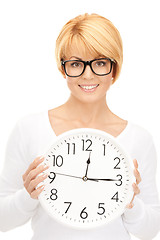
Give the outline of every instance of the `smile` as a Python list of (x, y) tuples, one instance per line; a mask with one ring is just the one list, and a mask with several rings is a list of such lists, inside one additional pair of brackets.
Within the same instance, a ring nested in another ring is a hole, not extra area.
[(78, 85), (83, 91), (88, 92), (92, 92), (96, 90), (96, 88), (100, 85), (98, 84), (94, 85)]

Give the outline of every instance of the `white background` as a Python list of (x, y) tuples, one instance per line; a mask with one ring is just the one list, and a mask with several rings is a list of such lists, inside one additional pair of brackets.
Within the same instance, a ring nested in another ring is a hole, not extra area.
[[(159, 87), (160, 78), (159, 74), (160, 64), (159, 58), (160, 54), (160, 24), (159, 1), (136, 0), (132, 1), (125, 0), (85, 1), (79, 1), (67, 0), (63, 1), (35, 0), (1, 0), (0, 3), (0, 92), (0, 110), (1, 114), (0, 123), (0, 171), (2, 168), (6, 143), (10, 133), (18, 119), (28, 114), (39, 112), (58, 106), (64, 103), (70, 95), (65, 81), (57, 69), (54, 55), (55, 43), (57, 37), (62, 27), (67, 21), (76, 16), (85, 12), (92, 13), (97, 13), (111, 20), (120, 32), (123, 40), (124, 48), (124, 62), (122, 72), (119, 79), (110, 89), (107, 98), (110, 109), (116, 114), (123, 118), (140, 125), (148, 130), (153, 135), (158, 155), (157, 184), (160, 180), (160, 129), (159, 125), (160, 121), (159, 107), (160, 99)], [(31, 238), (32, 233), (30, 223), (6, 233), (0, 233), (0, 239), (4, 240), (8, 240), (12, 238), (27, 240)], [(160, 239), (160, 234), (154, 239), (156, 240)]]

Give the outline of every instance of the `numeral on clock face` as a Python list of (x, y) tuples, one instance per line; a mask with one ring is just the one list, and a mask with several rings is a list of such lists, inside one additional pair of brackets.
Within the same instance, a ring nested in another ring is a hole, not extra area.
[(120, 169), (120, 167), (118, 166), (120, 163), (120, 158), (116, 157), (113, 159), (118, 162), (117, 163), (114, 168), (115, 169)]
[(80, 216), (82, 219), (86, 219), (88, 217), (88, 213), (84, 210), (86, 210), (86, 207), (81, 211)]
[(119, 177), (118, 181), (120, 182), (115, 184), (118, 186), (121, 186), (123, 182), (122, 181), (122, 175), (118, 174), (117, 177)]
[(101, 209), (101, 212), (97, 212), (97, 214), (102, 215), (105, 213), (105, 208), (101, 206), (105, 204), (106, 203), (99, 203), (98, 208)]
[(92, 149), (90, 148), (92, 144), (92, 140), (88, 139), (86, 140), (82, 139), (83, 144), (82, 147), (82, 151), (92, 151)]
[(106, 153), (106, 145), (104, 144), (102, 144), (104, 148), (103, 154), (105, 157)]
[(118, 197), (118, 193), (117, 191), (111, 199), (114, 200), (116, 200), (117, 203), (119, 199)]
[[(75, 143), (67, 143), (68, 147), (68, 154), (75, 154)], [(73, 151), (72, 152), (72, 150), (73, 150)]]
[(51, 155), (53, 156), (53, 166), (61, 167), (63, 164), (63, 157), (60, 155), (59, 155), (56, 157), (55, 155)]
[(54, 180), (56, 176), (57, 175), (53, 172), (50, 172), (50, 175), (47, 177), (52, 180), (51, 181), (50, 183), (52, 183)]
[(57, 200), (58, 196), (57, 195), (57, 189), (52, 189), (51, 192), (50, 199), (53, 200)]
[(69, 204), (65, 212), (66, 213), (67, 213), (72, 203), (73, 202), (64, 202), (65, 204)]

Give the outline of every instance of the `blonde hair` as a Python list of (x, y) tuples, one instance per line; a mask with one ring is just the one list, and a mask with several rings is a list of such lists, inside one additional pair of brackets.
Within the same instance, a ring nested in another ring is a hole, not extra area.
[(84, 46), (83, 51), (90, 51), (91, 53), (114, 59), (115, 62), (113, 66), (114, 74), (114, 82), (116, 81), (120, 73), (122, 65), (123, 59), (123, 51), (122, 40), (119, 32), (116, 28), (112, 23), (112, 22), (105, 18), (97, 14), (89, 14), (85, 13), (87, 14), (80, 15), (72, 19), (65, 24), (62, 29), (56, 41), (56, 47), (55, 51), (57, 66), (61, 73), (65, 74), (61, 65), (61, 59), (65, 60), (68, 52), (74, 42), (77, 46)]

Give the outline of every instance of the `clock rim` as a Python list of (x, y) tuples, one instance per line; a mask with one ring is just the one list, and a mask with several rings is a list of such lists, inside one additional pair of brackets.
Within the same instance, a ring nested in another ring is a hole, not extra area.
[[(47, 154), (58, 141), (63, 138), (73, 134), (83, 133), (83, 131), (85, 135), (87, 130), (89, 134), (90, 133), (97, 133), (101, 134), (105, 137), (106, 136), (107, 137), (120, 148), (122, 153), (124, 154), (127, 159), (128, 164), (130, 169), (132, 173), (130, 177), (132, 184), (135, 180), (135, 177), (133, 173), (133, 163), (132, 159), (130, 155), (122, 145), (123, 144), (120, 144), (118, 139), (110, 134), (104, 131), (99, 129), (89, 128), (75, 128), (77, 129), (72, 129), (62, 133), (63, 134), (58, 135), (55, 140), (54, 143), (52, 143), (44, 155), (44, 156), (46, 160)], [(124, 211), (115, 218), (112, 219), (105, 223), (105, 222), (92, 226), (88, 225), (83, 226), (73, 225), (70, 223), (65, 222), (62, 220), (56, 217), (57, 216), (54, 217), (48, 210), (46, 211), (46, 206), (45, 202), (41, 198), (41, 193), (38, 197), (40, 203), (43, 208), (51, 218), (56, 221), (65, 226), (73, 228), (73, 229), (86, 230), (103, 227), (103, 226), (108, 224), (120, 217), (121, 217), (124, 212), (125, 212), (126, 208), (124, 208)], [(134, 192), (132, 191), (134, 190), (130, 190), (128, 194), (130, 196), (126, 198), (128, 201), (128, 203), (132, 200)]]

